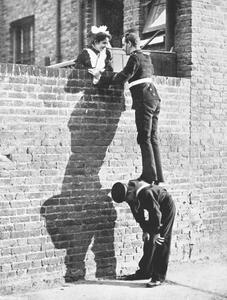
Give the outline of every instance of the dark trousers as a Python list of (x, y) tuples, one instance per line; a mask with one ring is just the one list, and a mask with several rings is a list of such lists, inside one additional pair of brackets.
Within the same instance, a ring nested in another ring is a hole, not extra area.
[(154, 244), (153, 241), (154, 235), (151, 234), (150, 239), (144, 243), (143, 252), (143, 256), (139, 263), (140, 272), (149, 276), (154, 280), (164, 281), (166, 276), (168, 265), (170, 252), (171, 242), (172, 230), (175, 214), (176, 209), (171, 196), (168, 193), (166, 197), (163, 201), (164, 201), (162, 209), (162, 226), (160, 234), (164, 238), (164, 242), (162, 245)]
[(142, 179), (149, 183), (152, 183), (152, 181), (156, 181), (163, 182), (164, 180), (161, 163), (160, 153), (159, 149), (158, 132), (158, 118), (160, 110), (160, 101), (158, 98), (148, 102), (144, 101), (143, 105), (136, 108), (135, 114), (135, 118), (138, 135), (137, 136), (137, 141), (140, 146), (141, 150), (142, 158), (142, 172), (141, 179)]

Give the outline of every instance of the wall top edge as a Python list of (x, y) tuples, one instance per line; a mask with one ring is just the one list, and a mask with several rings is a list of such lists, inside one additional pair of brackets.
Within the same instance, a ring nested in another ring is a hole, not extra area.
[[(82, 79), (87, 81), (91, 81), (92, 77), (87, 70), (76, 69), (62, 68), (57, 68), (45, 67), (34, 65), (11, 64), (9, 63), (0, 63), (0, 76), (27, 76), (44, 77), (48, 77), (74, 79)], [(159, 76), (152, 76), (153, 82), (160, 85), (166, 85), (175, 86), (186, 85), (190, 83), (190, 78), (173, 77)]]

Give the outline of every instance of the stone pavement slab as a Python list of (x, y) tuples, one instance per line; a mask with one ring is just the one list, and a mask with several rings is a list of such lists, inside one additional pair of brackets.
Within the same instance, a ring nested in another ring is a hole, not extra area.
[(57, 288), (43, 290), (31, 292), (19, 295), (4, 296), (0, 297), (0, 300), (103, 300), (101, 299), (110, 300), (165, 300), (220, 300), (227, 299), (227, 262), (208, 262), (195, 263), (170, 264), (167, 280), (163, 285), (153, 288), (146, 288), (146, 284), (147, 280), (133, 281), (107, 280), (81, 281), (70, 284), (66, 284)]

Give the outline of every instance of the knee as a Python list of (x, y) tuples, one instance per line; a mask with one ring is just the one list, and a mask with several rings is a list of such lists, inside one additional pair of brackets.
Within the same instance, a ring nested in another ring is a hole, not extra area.
[(137, 143), (140, 144), (151, 144), (151, 136), (150, 136), (146, 134), (138, 134), (137, 139)]
[(157, 132), (152, 132), (151, 135), (150, 139), (152, 144), (158, 144), (158, 137)]

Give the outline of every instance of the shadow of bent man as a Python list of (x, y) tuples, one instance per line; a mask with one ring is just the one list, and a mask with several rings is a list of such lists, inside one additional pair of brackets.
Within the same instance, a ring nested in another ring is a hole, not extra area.
[(99, 172), (104, 161), (107, 149), (111, 142), (115, 134), (119, 119), (124, 106), (122, 99), (122, 91), (99, 89), (93, 87), (91, 81), (87, 80), (84, 88), (84, 83), (79, 78), (78, 74), (88, 76), (85, 71), (73, 70), (70, 75), (65, 90), (68, 93), (76, 93), (83, 91), (80, 101), (77, 102), (71, 115), (68, 125), (71, 135), (71, 155), (67, 164), (62, 185), (61, 193), (48, 199), (42, 206), (41, 213), (46, 222), (46, 227), (52, 241), (57, 249), (66, 249), (65, 263), (66, 267), (65, 280), (68, 282), (84, 278), (86, 271), (92, 272), (92, 270), (86, 270), (86, 264), (88, 249), (92, 250), (95, 264), (95, 275), (97, 278), (102, 277), (115, 277), (116, 273), (116, 261), (114, 247), (114, 231), (116, 216), (116, 211), (110, 198), (108, 197), (109, 189), (103, 189), (99, 177)]

